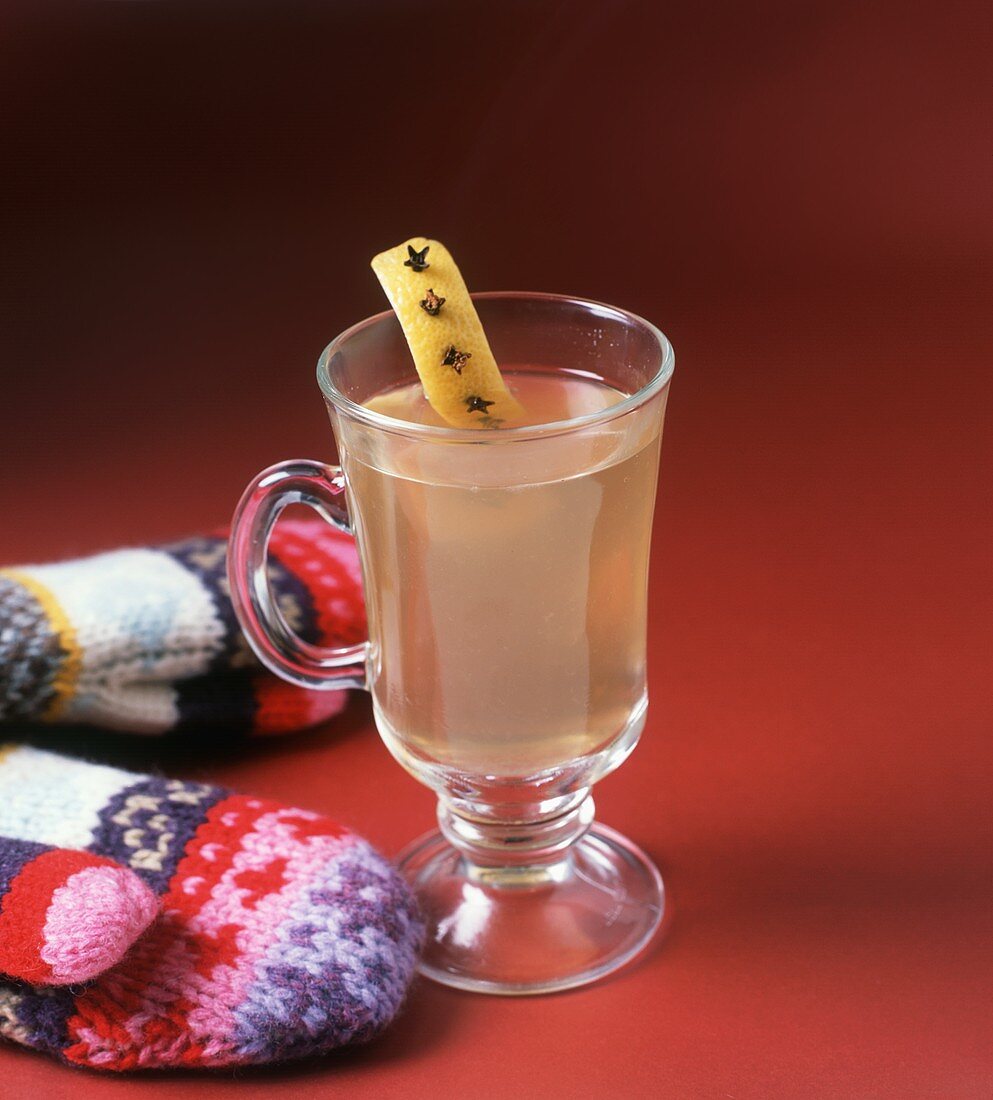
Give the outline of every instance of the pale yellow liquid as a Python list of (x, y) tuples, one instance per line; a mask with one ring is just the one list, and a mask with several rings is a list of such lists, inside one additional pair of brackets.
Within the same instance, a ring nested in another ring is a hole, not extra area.
[[(371, 684), (378, 721), (385, 737), (416, 758), (476, 775), (523, 777), (606, 748), (639, 720), (644, 707), (647, 569), (657, 472), (660, 416), (635, 420), (625, 415), (583, 434), (522, 444), (425, 446), (420, 440), (399, 441), (380, 451), (358, 448), (345, 455), (352, 514), (359, 531), (373, 651)], [(559, 374), (513, 371), (504, 375), (525, 410), (525, 423), (544, 424), (603, 410), (625, 396), (600, 382)], [(366, 406), (400, 420), (441, 425), (417, 384), (374, 397)], [(501, 434), (503, 428), (479, 433), (481, 439)]]

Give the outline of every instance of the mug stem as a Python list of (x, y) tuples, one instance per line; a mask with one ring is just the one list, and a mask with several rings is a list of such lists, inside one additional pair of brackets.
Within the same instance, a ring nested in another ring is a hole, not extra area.
[(550, 992), (591, 983), (630, 961), (650, 942), (661, 921), (665, 905), (662, 879), (650, 858), (623, 836), (593, 821), (593, 801), (588, 787), (577, 791), (564, 811), (526, 821), (505, 822), (478, 817), (479, 804), (471, 817), (447, 796), (438, 801), (439, 830), (419, 839), (398, 855), (399, 865), (415, 892), (426, 916), (429, 937), (419, 969), (428, 977), (454, 987), (482, 992), (515, 995)]
[(531, 819), (513, 822), (487, 821), (460, 811), (456, 804), (441, 797), (438, 804), (438, 821), (441, 834), (466, 859), (469, 878), (496, 886), (514, 886), (525, 880), (535, 882), (543, 875), (554, 876), (559, 865), (569, 858), (569, 850), (590, 828), (594, 815), (594, 804), (588, 787), (574, 794), (567, 808), (549, 816), (536, 815)]

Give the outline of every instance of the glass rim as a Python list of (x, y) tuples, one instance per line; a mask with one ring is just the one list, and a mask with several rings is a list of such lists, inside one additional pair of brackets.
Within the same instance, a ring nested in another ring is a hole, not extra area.
[(354, 324), (335, 337), (321, 353), (317, 366), (317, 380), (324, 397), (341, 412), (368, 425), (390, 433), (439, 441), (495, 444), (568, 433), (616, 419), (645, 403), (668, 383), (674, 371), (675, 356), (671, 343), (658, 327), (640, 316), (627, 310), (591, 299), (544, 292), (512, 291), (486, 291), (471, 294), (472, 300), (513, 299), (553, 302), (581, 306), (593, 313), (605, 314), (646, 330), (656, 343), (660, 354), (659, 367), (649, 380), (635, 392), (624, 396), (622, 400), (601, 410), (566, 419), (487, 432), (474, 429), (412, 423), (371, 410), (348, 397), (335, 387), (330, 377), (328, 366), (337, 349), (350, 338), (382, 321), (395, 315), (392, 309), (387, 309)]

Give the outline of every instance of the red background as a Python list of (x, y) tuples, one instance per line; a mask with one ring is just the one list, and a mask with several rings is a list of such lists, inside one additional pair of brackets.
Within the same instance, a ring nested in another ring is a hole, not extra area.
[[(384, 304), (367, 264), (371, 254), (417, 232), (446, 240), (475, 289), (545, 289), (615, 301), (660, 323), (677, 348), (654, 547), (649, 728), (631, 761), (598, 787), (599, 816), (643, 844), (661, 863), (672, 895), (667, 936), (636, 966), (597, 987), (539, 999), (503, 1001), (417, 983), (396, 1026), (369, 1047), (286, 1070), (118, 1081), (70, 1070), (9, 1046), (0, 1049), (4, 1100), (49, 1095), (632, 1097), (985, 1097), (993, 1093), (991, 994), (991, 437), (991, 17), (988, 3), (457, 3), (6, 5), (0, 85), (2, 343), (0, 347), (0, 561), (46, 559), (175, 537), (223, 522), (251, 474), (280, 457), (330, 455), (331, 441), (312, 366), (330, 336)], [(176, 749), (103, 737), (80, 742), (94, 755), (214, 779), (333, 812), (391, 852), (431, 824), (432, 798), (386, 757), (360, 695), (333, 728), (225, 757), (205, 744)]]

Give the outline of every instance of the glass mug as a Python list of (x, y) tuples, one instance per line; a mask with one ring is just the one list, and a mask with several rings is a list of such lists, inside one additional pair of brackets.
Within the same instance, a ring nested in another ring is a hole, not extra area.
[[(430, 929), (421, 972), (448, 985), (496, 993), (541, 993), (591, 982), (627, 962), (648, 943), (663, 917), (664, 893), (659, 872), (643, 852), (616, 832), (594, 822), (590, 786), (625, 761), (644, 728), (648, 559), (663, 417), (675, 357), (667, 340), (653, 325), (618, 308), (562, 296), (503, 292), (473, 296), (499, 364), (603, 381), (628, 396), (599, 411), (540, 425), (490, 431), (441, 427), (397, 420), (362, 405), (377, 394), (417, 380), (398, 319), (389, 311), (359, 323), (335, 339), (319, 358), (318, 379), (338, 443), (341, 467), (301, 459), (271, 466), (248, 487), (235, 513), (228, 563), (232, 600), (242, 628), (260, 660), (287, 681), (313, 689), (360, 687), (370, 691), (377, 728), (390, 752), (414, 777), (438, 792), (438, 829), (405, 848), (397, 860), (420, 900)], [(290, 503), (306, 503), (337, 528), (354, 532), (362, 566), (369, 641), (337, 650), (314, 646), (297, 637), (281, 614), (266, 576), (266, 546), (280, 511)]]

